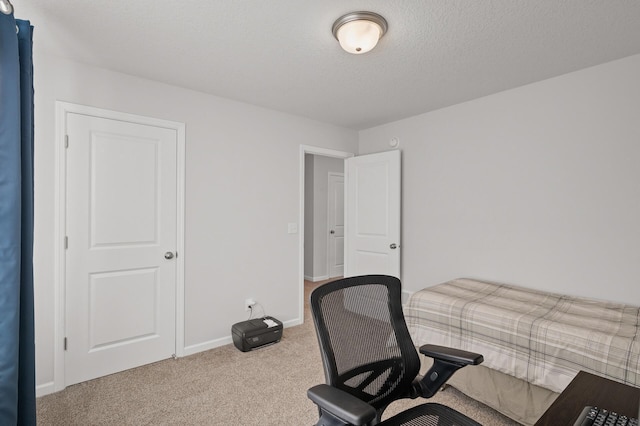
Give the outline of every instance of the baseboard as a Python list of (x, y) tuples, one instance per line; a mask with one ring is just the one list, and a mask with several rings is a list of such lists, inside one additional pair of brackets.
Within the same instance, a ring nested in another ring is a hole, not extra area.
[(283, 324), (284, 329), (285, 328), (287, 328), (303, 324), (303, 322), (301, 319), (297, 318), (292, 320), (286, 321)]
[(193, 345), (188, 346), (184, 347), (183, 356), (187, 356), (226, 345), (232, 343), (232, 338), (229, 334), (229, 336), (208, 341)]
[[(197, 344), (185, 347), (183, 352), (183, 356), (187, 356), (195, 354), (201, 352), (209, 350), (232, 343), (232, 339), (231, 335), (226, 337), (220, 338)], [(287, 328), (300, 325), (304, 322), (298, 318), (283, 322), (283, 328)]]
[(42, 384), (38, 385), (37, 385), (35, 390), (36, 392), (36, 397), (39, 397), (54, 393), (55, 392), (55, 388), (54, 383), (53, 381)]
[(329, 275), (316, 276), (312, 276), (304, 275), (304, 279), (308, 281), (315, 282), (324, 280), (329, 279)]

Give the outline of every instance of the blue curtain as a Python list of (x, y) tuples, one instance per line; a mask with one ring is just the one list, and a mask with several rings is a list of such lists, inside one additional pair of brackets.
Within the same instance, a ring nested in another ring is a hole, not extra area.
[(6, 15), (0, 12), (0, 425), (36, 425), (35, 386), (34, 300), (33, 293), (33, 97), (32, 28), (29, 21), (16, 20), (12, 14)]

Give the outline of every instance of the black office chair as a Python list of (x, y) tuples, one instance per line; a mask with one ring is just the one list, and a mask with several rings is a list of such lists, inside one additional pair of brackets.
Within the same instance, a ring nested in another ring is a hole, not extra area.
[(318, 287), (311, 293), (311, 308), (321, 352), (327, 384), (318, 385), (308, 390), (308, 397), (318, 405), (320, 418), (316, 426), (373, 425), (433, 426), (440, 425), (478, 426), (477, 422), (450, 408), (440, 404), (428, 403), (412, 408), (381, 422), (382, 413), (391, 402), (403, 398), (432, 397), (456, 370), (466, 365), (477, 365), (483, 361), (482, 355), (456, 349), (432, 345), (425, 345), (419, 348), (421, 353), (434, 359), (434, 364), (424, 377), (419, 377), (420, 360), (409, 334), (404, 318), (401, 302), (401, 281), (394, 277), (379, 275), (368, 275), (337, 280)]

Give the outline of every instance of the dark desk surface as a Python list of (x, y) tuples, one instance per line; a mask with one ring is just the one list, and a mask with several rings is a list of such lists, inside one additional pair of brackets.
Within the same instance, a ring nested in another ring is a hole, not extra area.
[(640, 399), (640, 389), (585, 372), (581, 370), (573, 380), (535, 424), (535, 426), (572, 426), (584, 407), (588, 405), (597, 406), (630, 417), (638, 417), (638, 410)]

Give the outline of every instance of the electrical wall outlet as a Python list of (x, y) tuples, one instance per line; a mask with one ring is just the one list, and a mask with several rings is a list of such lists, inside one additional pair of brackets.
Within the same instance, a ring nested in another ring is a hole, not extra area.
[(251, 298), (247, 298), (244, 303), (245, 311), (250, 311), (252, 307), (256, 305), (256, 304), (255, 300)]

